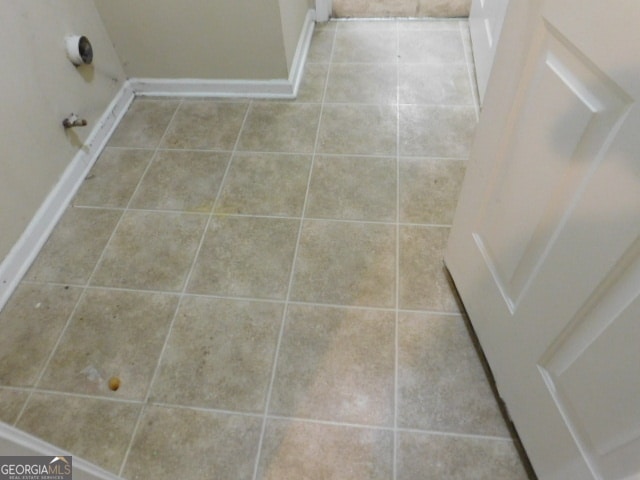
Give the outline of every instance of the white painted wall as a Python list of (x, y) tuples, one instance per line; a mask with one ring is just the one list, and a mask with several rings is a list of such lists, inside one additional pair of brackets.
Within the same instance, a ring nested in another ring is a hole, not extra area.
[[(0, 263), (5, 258), (79, 149), (87, 136), (121, 87), (126, 76), (92, 0), (0, 0), (0, 56), (3, 62), (0, 78), (0, 178)], [(94, 48), (94, 67), (76, 69), (66, 58), (63, 36), (74, 32), (88, 36)], [(89, 126), (66, 133), (61, 124), (62, 118), (74, 111), (89, 122)]]
[(128, 77), (161, 78), (233, 79), (255, 80), (287, 78), (293, 55), (309, 4), (307, 0), (194, 0), (179, 2), (171, 0), (95, 0)]

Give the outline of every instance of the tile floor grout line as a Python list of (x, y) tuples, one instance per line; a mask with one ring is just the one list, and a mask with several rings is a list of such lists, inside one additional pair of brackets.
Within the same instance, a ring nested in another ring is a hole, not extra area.
[[(121, 287), (94, 285), (90, 285), (86, 286), (55, 282), (46, 282), (31, 280), (24, 280), (23, 283), (34, 285), (46, 285), (63, 287), (68, 286), (74, 288), (90, 290), (101, 290), (147, 294), (154, 294), (170, 296), (179, 296), (183, 294), (177, 291), (149, 290), (125, 287)], [(332, 303), (324, 303), (299, 300), (289, 300), (288, 304), (293, 305), (323, 308), (388, 312), (395, 312), (395, 306), (388, 307), (372, 305), (338, 304)], [(203, 293), (197, 293), (187, 292), (183, 296), (187, 297), (242, 301), (260, 303), (284, 304), (287, 300), (279, 299), (265, 298)], [(397, 312), (458, 317), (461, 313), (452, 311), (438, 310), (427, 308), (423, 309), (399, 308)], [(4, 387), (0, 384), (0, 388)]]
[[(215, 199), (211, 207), (208, 218), (204, 226), (199, 243), (194, 254), (191, 264), (184, 281), (174, 312), (173, 316), (168, 328), (162, 348), (159, 353), (157, 362), (150, 380), (145, 397), (144, 402), (133, 430), (119, 470), (119, 476), (122, 476), (132, 448), (136, 436), (147, 406), (162, 363), (163, 358), (165, 353), (184, 298), (185, 298), (190, 279), (194, 270), (211, 222), (214, 216), (213, 213), (220, 197), (223, 185), (233, 160), (233, 152), (228, 159), (225, 172), (218, 187)], [(253, 101), (249, 101), (243, 117), (243, 121), (237, 135), (233, 151), (235, 151), (239, 142), (240, 137), (248, 116), (252, 102)], [(161, 143), (170, 127), (171, 121), (161, 140)], [(172, 121), (179, 108), (177, 108)], [(184, 103), (183, 99), (180, 106)]]
[(480, 110), (479, 103), (479, 94), (476, 82), (474, 76), (475, 69), (474, 68), (474, 63), (472, 51), (468, 50), (471, 48), (471, 44), (466, 42), (465, 35), (465, 28), (467, 33), (469, 30), (468, 22), (465, 26), (461, 23), (459, 27), (459, 32), (462, 40), (467, 69), (468, 79), (472, 93), (473, 103), (474, 111), (475, 109), (476, 122), (478, 122)]
[[(194, 212), (183, 210), (177, 210), (138, 208), (105, 208), (97, 206), (87, 206), (79, 205), (73, 207), (78, 209), (93, 210), (105, 210), (119, 212), (139, 212), (169, 214), (175, 214), (201, 216), (207, 216), (211, 215), (210, 213)], [(395, 226), (398, 222), (393, 220), (378, 220), (356, 219), (309, 216), (305, 216), (305, 220), (345, 223), (360, 224), (371, 224)], [(214, 212), (212, 216), (218, 216), (223, 215), (226, 217), (257, 218), (270, 219), (301, 220), (302, 216), (294, 216), (274, 214), (232, 213)], [(429, 227), (436, 228), (450, 228), (452, 224), (441, 224), (410, 222), (400, 222), (398, 223), (403, 226)]]
[(331, 69), (331, 61), (333, 57), (335, 46), (337, 27), (333, 32), (333, 38), (331, 47), (330, 60), (327, 70), (319, 113), (313, 150), (310, 163), (304, 201), (303, 203), (295, 247), (292, 260), (285, 302), (283, 310), (281, 323), (274, 354), (270, 379), (265, 400), (264, 413), (258, 444), (253, 474), (252, 476), (253, 480), (258, 480), (258, 475), (263, 448), (272, 394), (276, 376), (281, 345), (288, 313), (292, 288), (294, 279), (296, 265), (305, 218), (314, 166), (315, 158), (317, 154), (325, 102)]
[[(81, 287), (82, 289), (69, 315), (54, 344), (42, 366), (34, 383), (33, 389), (29, 394), (18, 415), (14, 424), (17, 424), (21, 419), (34, 393), (37, 389), (57, 350), (68, 329), (75, 314), (85, 297), (88, 287), (104, 256), (107, 249), (113, 238), (118, 227), (121, 223), (126, 213), (126, 207), (121, 213), (91, 272), (87, 278), (85, 284)], [(145, 149), (153, 152), (144, 171), (141, 176), (136, 187), (129, 200), (127, 206), (131, 201), (133, 196), (139, 187), (145, 174), (150, 167), (156, 155), (157, 147), (153, 149)], [(168, 129), (168, 127), (175, 115), (181, 103), (178, 104), (166, 128)], [(72, 199), (68, 208), (74, 208)], [(162, 136), (166, 135), (166, 129)]]
[[(188, 151), (199, 152), (222, 153), (233, 154), (237, 156), (250, 155), (297, 156), (312, 156), (313, 152), (284, 151), (270, 150), (240, 150), (236, 151), (222, 150), (175, 149), (164, 149), (160, 148), (156, 151)], [(389, 159), (395, 158), (395, 154), (356, 153), (316, 152), (316, 156), (325, 157), (351, 157), (360, 158)], [(400, 158), (416, 160), (418, 159), (431, 160), (454, 161), (467, 161), (468, 157), (453, 157), (424, 155), (406, 154), (402, 154)], [(474, 106), (470, 104), (468, 105), (457, 105), (460, 107), (471, 108)], [(400, 104), (400, 106), (412, 106), (415, 104)], [(124, 147), (107, 147), (110, 148), (116, 148), (129, 149)], [(103, 207), (110, 208), (116, 209), (125, 207)], [(388, 104), (385, 106), (393, 106), (396, 104)], [(140, 149), (143, 150), (154, 150), (152, 149)], [(379, 104), (370, 106), (381, 106)], [(420, 107), (425, 105), (416, 105)], [(102, 208), (98, 206), (93, 208)]]
[(397, 433), (399, 405), (398, 407), (399, 396), (398, 391), (399, 381), (398, 377), (399, 373), (399, 343), (398, 339), (399, 331), (399, 315), (398, 311), (400, 304), (399, 296), (400, 294), (400, 249), (399, 245), (400, 239), (400, 197), (401, 193), (400, 174), (400, 61), (400, 29), (398, 24), (396, 24), (396, 57), (397, 61), (396, 72), (396, 213), (395, 236), (395, 300), (394, 333), (394, 399), (393, 432), (392, 472), (393, 480), (396, 480), (398, 467), (398, 431)]
[(397, 430), (404, 433), (411, 433), (429, 435), (447, 437), (453, 437), (483, 440), (503, 441), (508, 442), (513, 442), (513, 439), (509, 436), (504, 437), (488, 435), (468, 433), (450, 432), (426, 429), (424, 430), (412, 428), (403, 428), (401, 427)]
[[(40, 394), (45, 394), (55, 396), (73, 398), (80, 398), (90, 400), (97, 400), (116, 403), (132, 405), (144, 405), (143, 400), (139, 400), (105, 396), (103, 395), (95, 395), (83, 393), (65, 391), (61, 391), (49, 389), (41, 389), (34, 387), (29, 389), (35, 393)], [(27, 390), (26, 388), (22, 390)]]

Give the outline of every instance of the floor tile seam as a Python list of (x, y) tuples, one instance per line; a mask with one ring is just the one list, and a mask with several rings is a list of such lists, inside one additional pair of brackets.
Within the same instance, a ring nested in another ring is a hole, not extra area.
[(107, 144), (100, 153), (101, 156), (103, 152), (107, 150), (125, 150), (146, 151), (150, 151), (152, 152), (156, 150), (156, 149), (157, 148), (153, 147), (125, 146), (117, 145), (112, 146), (108, 144)]
[(498, 441), (502, 442), (513, 443), (513, 439), (508, 436), (499, 436), (479, 434), (459, 432), (455, 432), (439, 430), (411, 428), (400, 427), (396, 430), (400, 433), (407, 433), (427, 435), (443, 437), (449, 437), (471, 439), (477, 440)]
[(0, 386), (0, 391), (11, 391), (18, 392), (27, 393), (34, 389), (34, 387), (30, 386), (7, 385), (2, 384)]
[(389, 102), (388, 101), (372, 102), (340, 101), (333, 100), (325, 103), (325, 105), (345, 107), (353, 108), (354, 107), (393, 107), (397, 106), (404, 107), (419, 107), (445, 109), (448, 108), (454, 109), (465, 108), (471, 109), (475, 107), (473, 103), (433, 103), (411, 102), (401, 102), (397, 101)]
[[(334, 152), (316, 151), (315, 156), (357, 157), (386, 158), (394, 158), (394, 154), (386, 153), (372, 153), (350, 152), (344, 153)], [(235, 155), (258, 154), (281, 155), (279, 154), (306, 156), (310, 157), (315, 154), (311, 152), (295, 151), (285, 151), (265, 150), (261, 151), (255, 150), (239, 150), (233, 154)], [(410, 158), (423, 158), (427, 159), (432, 158), (437, 159), (468, 160), (468, 156), (462, 157), (449, 157), (440, 155), (434, 156), (426, 154), (418, 155), (403, 153), (400, 156)], [(472, 109), (472, 106), (465, 106), (464, 108)], [(386, 105), (392, 107), (395, 105)], [(410, 107), (415, 105), (406, 105)]]
[(356, 102), (353, 101), (347, 102), (326, 101), (321, 104), (324, 106), (335, 107), (335, 106), (348, 108), (361, 107), (386, 107), (393, 108), (397, 106), (397, 102)]
[[(399, 70), (403, 67), (462, 67), (467, 65), (471, 62), (465, 57), (465, 61), (400, 61), (399, 66)], [(452, 33), (460, 32), (459, 28), (455, 30), (451, 30)]]
[(399, 108), (408, 107), (421, 107), (430, 109), (447, 110), (445, 109), (456, 110), (467, 110), (474, 109), (473, 103), (458, 104), (426, 103), (399, 103), (398, 106)]
[(152, 208), (126, 207), (105, 207), (90, 205), (74, 205), (74, 208), (100, 210), (119, 211), (123, 213), (129, 213), (133, 212), (138, 213), (150, 213), (182, 215), (203, 216), (208, 216), (211, 214), (207, 212), (201, 212), (189, 210), (185, 210), (160, 208), (156, 209)]
[(436, 162), (468, 162), (468, 159), (464, 158), (446, 157), (433, 157), (423, 156), (425, 157), (417, 156), (407, 156), (401, 155), (399, 159), (401, 162), (406, 161), (411, 161), (416, 162), (414, 161)]
[[(422, 223), (418, 222), (407, 222), (403, 221), (399, 222), (389, 220), (355, 219), (317, 216), (295, 216), (271, 214), (243, 213), (232, 213), (215, 211), (207, 213), (179, 210), (153, 209), (140, 209), (136, 208), (122, 209), (110, 209), (105, 210), (118, 211), (124, 213), (151, 213), (167, 215), (204, 216), (222, 218), (269, 219), (275, 220), (306, 221), (327, 222), (361, 224), (382, 225), (394, 226), (397, 224), (403, 226), (451, 227), (453, 224), (435, 224), (426, 222)], [(104, 210), (99, 207), (93, 207), (79, 206), (78, 208), (100, 210)]]
[(157, 401), (150, 401), (145, 404), (148, 407), (154, 407), (170, 409), (174, 409), (195, 411), (205, 413), (210, 413), (222, 415), (237, 416), (261, 419), (264, 417), (264, 413), (251, 412), (236, 410), (231, 410), (220, 408), (200, 406)]
[(417, 223), (400, 223), (399, 225), (402, 229), (403, 227), (410, 228), (418, 228), (425, 229), (429, 228), (434, 229), (451, 229), (453, 225), (449, 224), (439, 224)]
[(415, 309), (399, 308), (398, 311), (399, 314), (413, 314), (435, 316), (444, 316), (456, 318), (462, 318), (462, 313), (458, 312), (440, 310), (428, 309)]
[(156, 152), (183, 152), (206, 153), (210, 153), (227, 154), (231, 155), (234, 150), (211, 148), (183, 148), (159, 147)]
[(30, 390), (32, 394), (76, 398), (90, 400), (96, 400), (114, 403), (135, 405), (140, 406), (146, 405), (144, 401), (139, 399), (131, 399), (119, 397), (112, 397), (104, 395), (95, 395), (78, 392), (58, 390), (48, 389), (34, 387), (30, 389), (22, 389), (25, 390)]
[(400, 81), (400, 30), (398, 25), (396, 28), (396, 56), (398, 65), (396, 71), (396, 153), (395, 157), (396, 169), (396, 208), (395, 231), (395, 289), (394, 294), (395, 298), (394, 327), (394, 380), (393, 439), (392, 466), (392, 479), (396, 480), (398, 468), (398, 437), (397, 433), (399, 410), (399, 317), (398, 310), (400, 306), (400, 277), (401, 273), (400, 262), (400, 226), (401, 210), (400, 145), (401, 138), (400, 105), (401, 90)]
[(415, 160), (423, 159), (426, 160), (450, 160), (469, 161), (469, 156), (461, 157), (453, 157), (443, 156), (419, 155), (404, 153), (400, 155), (402, 159)]
[[(272, 395), (276, 377), (280, 350), (284, 333), (286, 321), (288, 314), (288, 308), (294, 280), (296, 264), (304, 225), (304, 217), (306, 212), (309, 196), (310, 186), (314, 168), (315, 157), (317, 153), (327, 90), (328, 86), (328, 81), (331, 71), (331, 63), (330, 61), (325, 77), (323, 93), (320, 105), (318, 121), (316, 128), (315, 137), (309, 169), (305, 193), (293, 256), (290, 268), (287, 290), (281, 321), (272, 362), (272, 366), (269, 379), (265, 400), (262, 422), (252, 478), (257, 480), (259, 468), (263, 447)], [(337, 27), (333, 33), (329, 60), (332, 61), (335, 48), (335, 43), (337, 32)]]
[(322, 425), (370, 430), (387, 431), (391, 433), (411, 433), (436, 436), (466, 438), (470, 439), (494, 441), (513, 442), (512, 438), (507, 436), (499, 436), (439, 430), (399, 427), (371, 424), (354, 422), (330, 420), (307, 417), (303, 417), (273, 414), (268, 414), (267, 417), (270, 420), (286, 421)]
[(408, 313), (453, 316), (461, 316), (459, 312), (432, 309), (396, 308), (392, 306), (367, 305), (345, 304), (315, 302), (291, 298), (287, 302), (286, 298), (280, 299), (231, 295), (227, 295), (220, 293), (209, 293), (169, 291), (157, 290), (147, 290), (138, 288), (118, 287), (92, 284), (87, 286), (53, 282), (24, 281), (32, 285), (47, 285), (63, 287), (67, 286), (84, 289), (88, 292), (93, 291), (104, 291), (125, 292), (154, 295), (163, 295), (175, 297), (194, 298), (205, 298), (242, 302), (282, 304), (289, 303), (289, 305), (298, 306), (355, 310), (389, 312)]
[(365, 311), (388, 313), (394, 313), (397, 309), (394, 307), (370, 306), (366, 305), (342, 304), (313, 302), (301, 300), (291, 299), (287, 302), (291, 306), (315, 308), (338, 309), (344, 310)]
[(377, 160), (385, 159), (390, 160), (395, 160), (395, 154), (374, 154), (352, 153), (332, 153), (316, 152), (315, 157), (319, 157), (344, 158), (353, 158), (364, 159), (369, 158)]
[(472, 95), (474, 101), (473, 104), (476, 116), (476, 121), (479, 121), (480, 110), (477, 83), (474, 78), (475, 61), (471, 50), (470, 52), (471, 44), (467, 45), (465, 42), (465, 28), (468, 33), (468, 25), (464, 26), (460, 24), (459, 30), (463, 45), (467, 68), (467, 73)]
[(331, 65), (338, 65), (342, 66), (351, 65), (360, 67), (363, 66), (369, 66), (373, 65), (398, 68), (399, 66), (398, 59), (391, 61), (333, 61)]
[(267, 414), (267, 420), (273, 420), (282, 421), (303, 423), (316, 425), (320, 425), (367, 430), (386, 431), (390, 433), (394, 433), (394, 427), (390, 426), (371, 424), (354, 422), (320, 419), (317, 418), (292, 416), (276, 414)]

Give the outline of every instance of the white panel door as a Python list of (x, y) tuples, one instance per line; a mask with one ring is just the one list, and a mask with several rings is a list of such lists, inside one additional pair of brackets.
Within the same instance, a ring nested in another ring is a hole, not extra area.
[(469, 23), (477, 80), (479, 94), (481, 105), (483, 102), (484, 96), (494, 59), (496, 47), (498, 41), (509, 0), (472, 0)]
[(640, 3), (636, 0), (513, 0), (507, 14), (445, 259), (494, 374), (500, 392), (540, 479), (640, 479), (640, 103)]

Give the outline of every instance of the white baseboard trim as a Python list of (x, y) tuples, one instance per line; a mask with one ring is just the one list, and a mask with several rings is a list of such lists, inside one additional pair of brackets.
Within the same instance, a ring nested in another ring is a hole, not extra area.
[(128, 81), (136, 96), (198, 97), (245, 98), (292, 99), (296, 97), (302, 76), (314, 26), (315, 14), (314, 10), (308, 10), (299, 39), (288, 79), (247, 80), (233, 79), (194, 79), (190, 78), (176, 79), (132, 78)]
[(101, 152), (110, 136), (127, 110), (134, 97), (130, 85), (126, 82), (112, 101), (88, 137), (83, 146), (74, 157), (63, 173), (59, 181), (54, 187), (36, 213), (21, 236), (0, 265), (0, 309), (2, 309), (46, 241), (48, 237), (67, 207)]
[(292, 93), (294, 98), (297, 96), (301, 82), (303, 78), (304, 70), (308, 53), (310, 46), (315, 25), (315, 20), (316, 14), (315, 10), (308, 10), (299, 38), (295, 53), (293, 59), (288, 81), (292, 87)]

